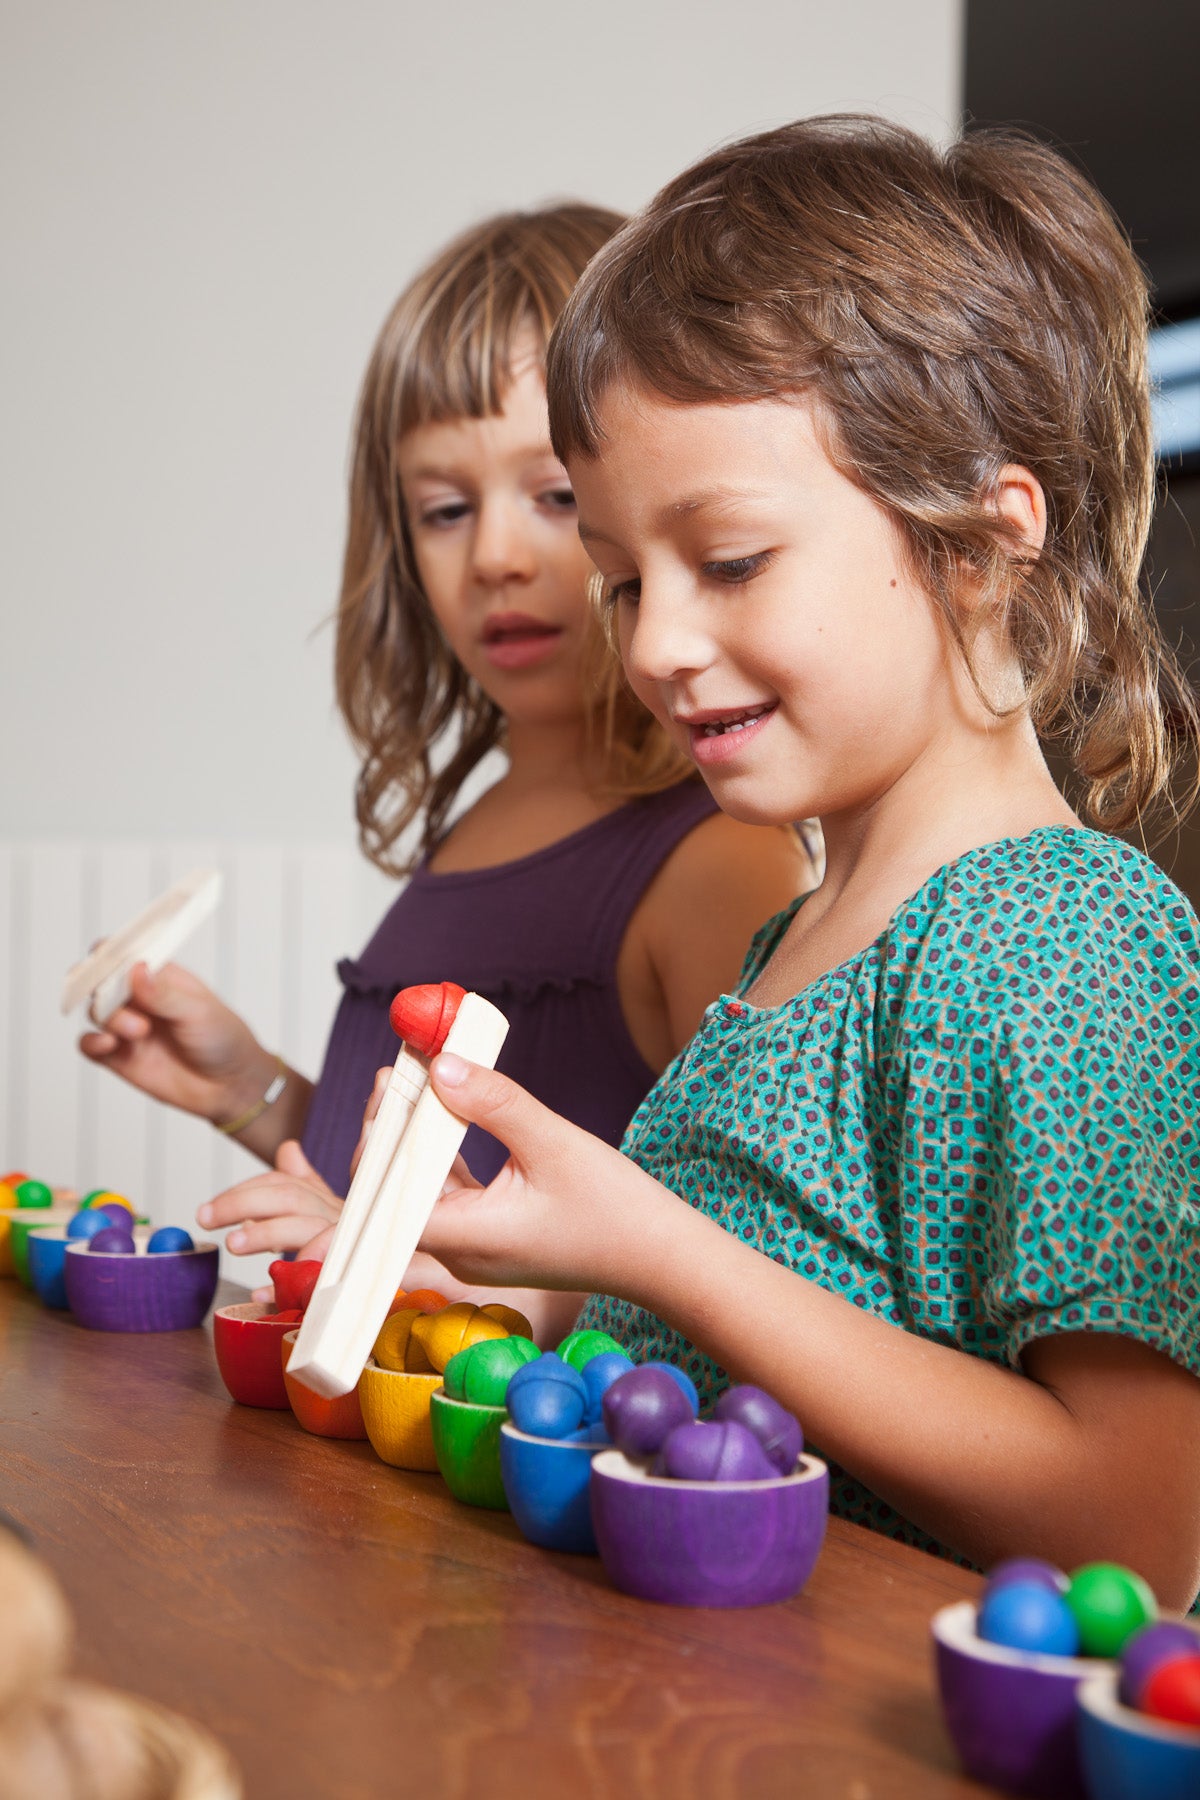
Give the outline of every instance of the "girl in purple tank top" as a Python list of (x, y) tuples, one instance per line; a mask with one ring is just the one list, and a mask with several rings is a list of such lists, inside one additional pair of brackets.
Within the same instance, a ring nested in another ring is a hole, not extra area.
[[(455, 241), (401, 295), (375, 344), (359, 404), (336, 652), (337, 699), (362, 759), (356, 803), (363, 849), (384, 870), (411, 877), (360, 957), (339, 964), (344, 993), (316, 1085), (258, 1043), (246, 1025), (184, 969), (136, 972), (132, 1003), (80, 1047), (149, 1093), (208, 1119), (273, 1165), (272, 1173), (241, 1183), (200, 1210), (205, 1228), (236, 1225), (227, 1242), (235, 1253), (302, 1249), (337, 1213), (376, 1068), (395, 1059), (387, 1006), (400, 986), (451, 979), (494, 1000), (511, 1020), (501, 1066), (559, 1111), (614, 1144), (654, 1078), (692, 1033), (707, 1003), (734, 980), (752, 931), (812, 875), (797, 837), (725, 819), (614, 670), (586, 599), (590, 564), (578, 540), (571, 487), (550, 446), (543, 375), (545, 341), (578, 273), (621, 221), (593, 207), (571, 204), (491, 221)], [(493, 750), (507, 759), (497, 780), (460, 815), (463, 783)], [(484, 1180), (504, 1157), (495, 1141), (475, 1131), (465, 1154)], [(423, 1268), (419, 1281), (456, 1288), (445, 1272)]]

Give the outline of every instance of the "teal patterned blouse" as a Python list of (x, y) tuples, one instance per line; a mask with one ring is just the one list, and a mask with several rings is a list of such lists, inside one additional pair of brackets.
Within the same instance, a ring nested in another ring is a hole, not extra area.
[[(898, 912), (877, 941), (776, 1008), (760, 1009), (742, 998), (771, 955), (800, 903), (774, 919), (755, 938), (736, 995), (721, 997), (633, 1117), (622, 1147), (636, 1163), (760, 1252), (906, 1331), (1012, 1367), (1034, 1339), (1088, 1328), (1137, 1338), (1200, 1376), (1200, 923), (1185, 898), (1144, 854), (1094, 831), (1055, 826), (969, 852), (939, 871)], [(579, 1323), (611, 1331), (637, 1360), (667, 1358), (686, 1368), (709, 1401), (729, 1382), (725, 1373), (654, 1315), (607, 1296), (593, 1296)], [(928, 1549), (946, 1551), (843, 1470), (831, 1468), (831, 1507), (839, 1514)]]

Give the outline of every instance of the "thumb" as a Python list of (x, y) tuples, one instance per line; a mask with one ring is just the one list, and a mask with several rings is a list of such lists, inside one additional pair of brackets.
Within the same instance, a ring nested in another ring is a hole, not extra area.
[(431, 1084), (445, 1106), (460, 1119), (481, 1126), (498, 1139), (519, 1163), (528, 1164), (536, 1154), (545, 1154), (570, 1127), (515, 1082), (493, 1069), (471, 1063), (453, 1053), (443, 1052), (431, 1062)]

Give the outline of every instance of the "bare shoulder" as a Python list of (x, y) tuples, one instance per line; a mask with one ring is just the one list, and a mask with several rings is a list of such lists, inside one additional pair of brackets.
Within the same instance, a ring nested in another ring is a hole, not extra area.
[(704, 820), (685, 836), (665, 860), (647, 896), (672, 912), (675, 930), (682, 924), (675, 908), (695, 901), (702, 893), (708, 908), (729, 906), (739, 914), (761, 912), (760, 923), (814, 885), (817, 873), (799, 834), (786, 827), (749, 825), (719, 813)]

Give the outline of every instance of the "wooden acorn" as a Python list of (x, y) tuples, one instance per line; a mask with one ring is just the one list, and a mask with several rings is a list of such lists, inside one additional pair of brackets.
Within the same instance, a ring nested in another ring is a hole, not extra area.
[(412, 1324), (412, 1337), (419, 1345), (435, 1370), (442, 1372), (452, 1356), (470, 1344), (487, 1339), (502, 1338), (510, 1334), (501, 1323), (470, 1302), (457, 1302), (436, 1313), (420, 1316)]

